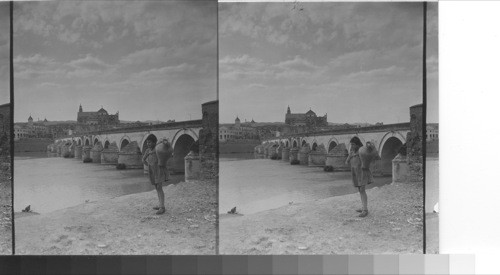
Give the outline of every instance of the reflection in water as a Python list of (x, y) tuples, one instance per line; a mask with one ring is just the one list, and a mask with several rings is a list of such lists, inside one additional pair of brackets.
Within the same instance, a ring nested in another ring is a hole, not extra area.
[[(32, 210), (39, 213), (45, 213), (84, 203), (109, 198), (153, 190), (154, 189), (142, 169), (128, 170), (118, 170), (113, 166), (88, 163), (84, 164), (81, 160), (58, 158), (45, 158), (19, 159), (15, 158), (14, 163), (15, 167), (14, 176), (15, 181), (14, 190), (14, 211), (18, 212), (29, 204)], [(171, 178), (172, 182), (183, 181), (184, 175), (173, 175)]]
[[(347, 194), (356, 193), (357, 189), (353, 188), (350, 172), (338, 172), (330, 173), (324, 172), (323, 168), (298, 165), (291, 165), (287, 162), (267, 159), (246, 159), (240, 160), (221, 158), (219, 169), (219, 197), (220, 213), (225, 213), (235, 206), (240, 213), (249, 214), (276, 208), (292, 203), (303, 202)], [(391, 183), (392, 177), (375, 177), (375, 183), (370, 185), (369, 188)]]

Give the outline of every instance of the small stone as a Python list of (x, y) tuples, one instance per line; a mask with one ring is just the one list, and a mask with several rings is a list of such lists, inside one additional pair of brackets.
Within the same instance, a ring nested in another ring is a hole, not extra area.
[(108, 246), (105, 244), (98, 244), (97, 247), (101, 248), (105, 248)]
[(195, 245), (195, 248), (199, 249), (202, 248), (206, 247), (206, 245), (202, 244), (199, 244)]
[(191, 228), (198, 228), (199, 226), (195, 224), (188, 226)]
[(306, 250), (309, 248), (306, 246), (299, 246), (298, 249), (301, 250)]
[(401, 231), (401, 228), (397, 227), (391, 229), (394, 231)]

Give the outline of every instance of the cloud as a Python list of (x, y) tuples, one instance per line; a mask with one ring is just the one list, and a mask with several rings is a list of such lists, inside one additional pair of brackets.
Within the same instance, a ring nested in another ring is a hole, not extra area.
[(150, 64), (156, 64), (164, 61), (167, 51), (166, 47), (159, 47), (157, 48), (152, 48), (139, 50), (128, 55), (122, 58), (120, 61), (123, 65), (127, 65)]
[(132, 78), (137, 79), (142, 81), (149, 80), (166, 80), (172, 74), (182, 74), (194, 71), (196, 67), (195, 65), (191, 64), (182, 63), (182, 64), (175, 66), (166, 66), (161, 68), (145, 70), (132, 75)]
[(69, 65), (70, 66), (76, 69), (83, 69), (101, 71), (112, 67), (111, 65), (107, 64), (98, 58), (91, 55), (92, 54), (88, 54), (83, 58), (73, 60), (68, 63)]
[(278, 63), (276, 66), (285, 70), (306, 71), (315, 71), (319, 69), (320, 67), (313, 64), (309, 61), (297, 55), (292, 60), (288, 60)]

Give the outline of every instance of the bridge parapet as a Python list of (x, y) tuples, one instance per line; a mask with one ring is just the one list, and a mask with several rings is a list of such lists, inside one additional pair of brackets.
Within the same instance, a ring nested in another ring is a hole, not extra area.
[(189, 120), (191, 121), (186, 121), (166, 123), (151, 125), (139, 126), (127, 127), (97, 131), (93, 131), (78, 133), (76, 134), (59, 137), (58, 140), (68, 138), (84, 136), (93, 135), (99, 135), (119, 133), (145, 132), (152, 131), (165, 130), (169, 130), (187, 128), (197, 128), (202, 127), (202, 120)]
[(410, 129), (410, 122), (406, 123), (402, 123), (381, 125), (368, 126), (366, 127), (350, 128), (336, 129), (320, 131), (315, 131), (303, 133), (287, 134), (282, 135), (279, 137), (269, 138), (262, 141), (264, 142), (278, 139), (291, 138), (298, 138), (312, 136), (333, 135), (352, 134), (374, 132), (386, 132), (393, 131), (406, 130)]

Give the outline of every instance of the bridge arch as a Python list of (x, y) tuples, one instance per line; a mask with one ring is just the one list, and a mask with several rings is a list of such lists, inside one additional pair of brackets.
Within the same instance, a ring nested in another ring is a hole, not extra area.
[(175, 145), (173, 145), (173, 149), (172, 168), (174, 172), (180, 172), (184, 173), (185, 164), (184, 163), (184, 159), (191, 150), (193, 145), (195, 145), (197, 140), (197, 136), (188, 133), (184, 133), (178, 136), (177, 136), (175, 141)]
[(391, 132), (386, 134), (383, 138), (380, 144), (379, 150), (378, 150), (381, 158), (380, 163), (380, 169), (383, 174), (392, 174), (392, 161), (399, 151), (405, 142), (405, 140), (400, 133)]
[(338, 144), (339, 146), (339, 142), (337, 138), (333, 137), (332, 136), (328, 142), (328, 152), (329, 152), (334, 149)]
[(84, 144), (86, 146), (90, 146), (90, 139), (87, 137), (85, 137)]
[(307, 143), (305, 139), (302, 139), (301, 146), (302, 147), (306, 145)]
[(194, 130), (190, 129), (181, 129), (177, 131), (172, 139), (172, 141), (171, 143), (174, 148), (177, 141), (182, 135), (188, 135), (195, 141), (199, 140), (198, 135)]
[(76, 137), (75, 139), (76, 145), (81, 146), (82, 145), (82, 141), (80, 137)]
[(106, 138), (103, 145), (103, 149), (108, 149), (110, 145), (110, 142), (108, 138)]
[(101, 141), (101, 137), (99, 136), (94, 136), (92, 145), (96, 145), (97, 143)]
[(288, 139), (286, 140), (285, 141), (285, 147), (289, 147), (290, 143)]
[(292, 148), (297, 148), (298, 146), (298, 141), (296, 139), (292, 139)]
[(403, 145), (406, 141), (406, 139), (404, 136), (401, 132), (387, 132), (382, 138), (377, 149), (380, 153), (384, 145), (387, 141), (389, 139), (392, 137), (395, 137), (400, 140)]
[(130, 138), (126, 135), (122, 137), (119, 144), (119, 151), (120, 151), (131, 142)]

